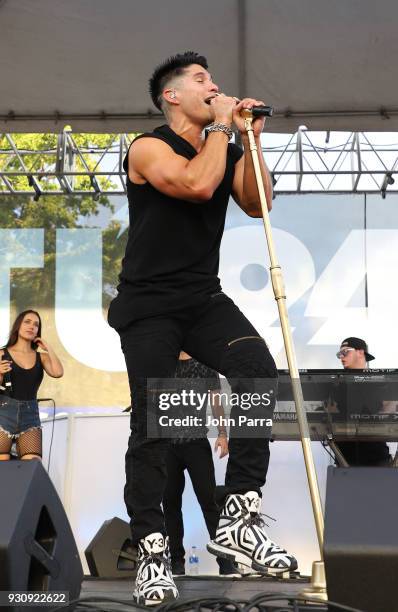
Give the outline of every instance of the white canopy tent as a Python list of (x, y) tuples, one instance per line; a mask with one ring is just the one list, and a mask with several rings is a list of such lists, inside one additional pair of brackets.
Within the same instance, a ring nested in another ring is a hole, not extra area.
[(128, 132), (149, 129), (162, 121), (147, 93), (148, 78), (154, 66), (169, 55), (180, 51), (195, 50), (207, 56), (214, 79), (223, 91), (240, 97), (249, 95), (257, 97), (276, 109), (266, 128), (273, 132), (293, 132), (303, 123), (311, 130), (398, 131), (397, 48), (398, 3), (394, 0), (172, 0), (67, 0), (0, 0), (0, 127), (3, 132), (61, 131), (66, 124), (72, 125), (73, 131), (108, 132)]

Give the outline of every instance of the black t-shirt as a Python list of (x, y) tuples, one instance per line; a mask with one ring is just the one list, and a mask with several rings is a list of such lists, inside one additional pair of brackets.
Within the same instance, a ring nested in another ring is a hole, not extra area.
[[(352, 424), (350, 418), (353, 413), (363, 415), (376, 413), (381, 409), (383, 399), (389, 396), (384, 390), (387, 384), (375, 382), (354, 382), (353, 377), (364, 373), (365, 369), (352, 369), (346, 368), (343, 373), (347, 376), (345, 380), (341, 378), (332, 391), (332, 401), (336, 404), (339, 411), (338, 417)], [(350, 466), (370, 466), (385, 465), (390, 460), (389, 448), (386, 442), (382, 441), (344, 440), (337, 440), (337, 444)]]
[[(116, 329), (124, 328), (133, 320), (184, 309), (198, 303), (202, 299), (221, 290), (218, 274), (220, 244), (224, 228), (226, 211), (233, 184), (235, 165), (244, 152), (231, 142), (228, 146), (225, 176), (209, 201), (196, 203), (170, 197), (157, 190), (148, 182), (144, 184), (133, 184), (128, 177), (128, 154), (123, 163), (127, 176), (127, 190), (129, 205), (130, 226), (125, 256), (123, 260), (117, 297), (111, 303), (108, 316), (109, 324)], [(169, 126), (164, 125), (147, 134), (142, 134), (138, 138), (148, 137), (160, 139), (168, 144), (175, 153), (191, 160), (198, 154), (190, 143), (178, 135)]]

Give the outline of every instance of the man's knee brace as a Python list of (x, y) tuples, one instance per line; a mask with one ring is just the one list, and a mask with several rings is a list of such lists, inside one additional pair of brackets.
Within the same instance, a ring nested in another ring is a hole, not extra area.
[[(274, 410), (277, 393), (277, 371), (275, 363), (264, 340), (260, 337), (249, 337), (231, 342), (226, 349), (221, 365), (222, 369), (221, 373), (225, 375), (231, 387), (231, 397), (239, 396), (239, 401), (231, 410), (231, 415), (240, 425), (229, 432), (231, 437), (268, 437), (272, 434), (268, 422), (266, 428), (264, 419), (271, 419)], [(254, 425), (249, 427), (244, 425), (244, 416), (251, 419)]]
[(223, 374), (229, 378), (275, 378), (278, 376), (276, 366), (274, 361), (263, 338), (256, 336), (233, 339), (227, 346), (221, 363), (221, 370)]

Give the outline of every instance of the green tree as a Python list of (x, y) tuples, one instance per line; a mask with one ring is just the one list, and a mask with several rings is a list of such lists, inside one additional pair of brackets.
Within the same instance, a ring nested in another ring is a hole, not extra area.
[[(44, 269), (15, 269), (12, 274), (12, 297), (17, 310), (25, 308), (27, 304), (34, 303), (37, 307), (53, 305), (55, 281), (55, 241), (57, 228), (75, 228), (84, 227), (89, 220), (91, 227), (95, 226), (93, 220), (104, 208), (113, 213), (114, 209), (110, 196), (102, 194), (95, 200), (91, 192), (86, 195), (43, 195), (36, 201), (32, 198), (35, 194), (26, 176), (15, 176), (10, 181), (15, 191), (32, 190), (32, 196), (24, 195), (12, 195), (0, 194), (0, 228), (45, 228)], [(55, 168), (56, 160), (57, 134), (17, 134), (12, 137), (19, 151), (23, 151), (23, 162), (28, 172), (52, 172)], [(111, 220), (103, 232), (103, 270), (104, 284), (103, 299), (104, 307), (108, 306), (117, 278), (125, 248), (127, 231), (120, 236), (120, 223)], [(97, 149), (107, 147), (115, 140), (116, 136), (107, 134), (76, 134), (73, 138), (78, 147), (86, 149), (84, 160), (90, 171), (94, 169), (98, 161)], [(4, 134), (0, 139), (0, 170), (22, 170), (21, 163)], [(91, 186), (90, 176), (86, 174), (75, 178), (74, 188), (89, 191)], [(47, 190), (60, 189), (58, 181), (52, 177), (40, 177), (39, 184)], [(76, 171), (86, 171), (83, 161), (78, 156), (74, 156), (73, 165)], [(106, 177), (99, 177), (100, 188), (112, 187), (112, 182)]]

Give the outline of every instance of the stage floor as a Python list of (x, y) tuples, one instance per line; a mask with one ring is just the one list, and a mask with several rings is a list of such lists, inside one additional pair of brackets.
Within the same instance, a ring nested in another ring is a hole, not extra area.
[[(309, 584), (308, 578), (299, 577), (290, 579), (260, 578), (239, 578), (212, 576), (183, 576), (175, 578), (180, 594), (179, 604), (184, 600), (191, 600), (195, 598), (228, 598), (235, 601), (249, 600), (261, 593), (269, 594), (294, 596)], [(116, 580), (85, 577), (82, 587), (81, 594), (82, 599), (95, 598), (96, 602), (90, 604), (94, 609), (124, 612), (141, 609), (132, 605), (132, 579), (120, 579)], [(270, 603), (269, 606), (280, 606), (287, 603), (285, 599), (281, 598)], [(87, 611), (87, 607), (77, 606), (76, 611), (83, 610)], [(109, 602), (109, 598), (119, 600), (119, 604)]]

